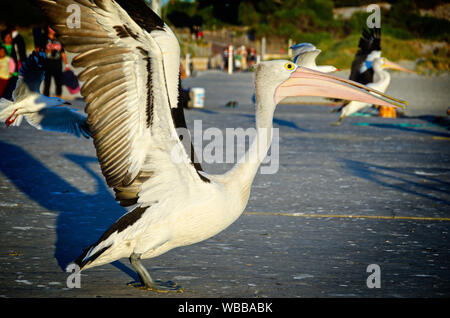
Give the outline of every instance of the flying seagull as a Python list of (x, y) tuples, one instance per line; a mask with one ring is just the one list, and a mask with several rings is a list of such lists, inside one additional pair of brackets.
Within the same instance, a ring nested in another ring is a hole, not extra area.
[(58, 97), (50, 97), (40, 94), (40, 89), (41, 83), (44, 77), (45, 70), (44, 65), (46, 57), (45, 53), (41, 52), (33, 52), (22, 65), (19, 72), (19, 78), (13, 93), (14, 102), (6, 99), (0, 99), (0, 121), (4, 121), (7, 126), (19, 126), (25, 116), (28, 123), (36, 128), (54, 131), (65, 132), (80, 136), (89, 137), (89, 131), (86, 122), (86, 116), (80, 113), (76, 110), (62, 105), (70, 105), (70, 103)]

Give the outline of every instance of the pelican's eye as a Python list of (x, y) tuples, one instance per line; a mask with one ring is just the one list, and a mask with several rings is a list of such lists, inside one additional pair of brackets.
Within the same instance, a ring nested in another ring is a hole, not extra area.
[(286, 70), (291, 71), (295, 69), (295, 64), (294, 64), (290, 62), (289, 62), (284, 65), (284, 66)]

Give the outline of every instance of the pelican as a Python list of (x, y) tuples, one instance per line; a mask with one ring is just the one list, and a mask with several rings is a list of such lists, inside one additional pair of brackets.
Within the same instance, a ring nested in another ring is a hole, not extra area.
[[(382, 93), (376, 96), (367, 93), (374, 90), (351, 81), (305, 68), (286, 60), (261, 62), (256, 68), (255, 77), (257, 134), (244, 158), (229, 171), (220, 175), (207, 174), (189, 157), (178, 136), (176, 116), (183, 115), (179, 102), (179, 71), (180, 47), (174, 33), (142, 0), (97, 0), (93, 1), (81, 0), (68, 1), (38, 0), (40, 5), (58, 33), (67, 50), (79, 54), (72, 60), (75, 66), (83, 68), (80, 78), (84, 83), (81, 92), (86, 102), (87, 123), (94, 143), (102, 172), (109, 187), (113, 188), (119, 203), (132, 209), (114, 223), (95, 243), (85, 249), (75, 261), (81, 271), (128, 257), (134, 270), (138, 273), (142, 288), (162, 292), (183, 290), (178, 284), (159, 282), (153, 279), (140, 260), (156, 257), (177, 247), (193, 244), (214, 236), (229, 226), (243, 213), (248, 201), (252, 182), (271, 144), (273, 115), (277, 104), (289, 96), (319, 96), (340, 98), (400, 107), (402, 103)], [(66, 23), (69, 13), (65, 12), (69, 4), (77, 4), (81, 11), (80, 28), (67, 28)], [(181, 112), (173, 111), (180, 108)]]
[(326, 73), (334, 72), (339, 70), (335, 67), (330, 65), (318, 66), (316, 64), (316, 60), (317, 56), (321, 53), (321, 50), (316, 48), (313, 44), (309, 43), (300, 43), (294, 45), (290, 47), (293, 51), (293, 62), (300, 66)]
[(71, 105), (70, 103), (58, 97), (50, 97), (40, 94), (39, 90), (44, 76), (44, 65), (46, 57), (43, 52), (33, 52), (22, 65), (17, 83), (12, 95), (14, 100), (0, 99), (0, 120), (5, 122), (6, 126), (19, 126), (24, 118), (35, 128), (65, 132), (71, 133), (77, 136), (83, 135), (88, 138), (89, 134), (85, 120), (86, 116), (68, 107), (61, 105)]
[[(384, 69), (391, 69), (411, 73), (415, 73), (383, 57), (379, 57), (374, 59), (372, 67), (374, 72), (374, 82), (367, 84), (367, 87), (374, 88), (372, 89), (385, 93), (390, 83), (391, 78), (390, 73)], [(345, 118), (358, 111), (366, 107), (372, 105), (364, 102), (356, 101), (351, 101), (347, 104), (346, 104), (340, 108), (340, 119), (332, 125), (339, 126)]]

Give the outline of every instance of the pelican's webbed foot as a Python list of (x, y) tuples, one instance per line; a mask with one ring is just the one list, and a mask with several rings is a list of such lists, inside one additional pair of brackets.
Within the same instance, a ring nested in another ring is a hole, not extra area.
[(184, 291), (182, 287), (171, 281), (163, 282), (159, 280), (154, 281), (150, 276), (148, 272), (145, 268), (140, 261), (140, 254), (133, 253), (129, 259), (131, 264), (134, 269), (138, 274), (141, 282), (131, 283), (127, 285), (129, 285), (140, 289), (163, 293), (170, 292), (178, 292), (180, 293)]
[(181, 286), (176, 283), (172, 281), (163, 282), (159, 280), (156, 280), (151, 283), (135, 282), (129, 283), (128, 286), (134, 287), (142, 290), (146, 290), (160, 293), (164, 293), (173, 292), (180, 293), (184, 292), (184, 290)]

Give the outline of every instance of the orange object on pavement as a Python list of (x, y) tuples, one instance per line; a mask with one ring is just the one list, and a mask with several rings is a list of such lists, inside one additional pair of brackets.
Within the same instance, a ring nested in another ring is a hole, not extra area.
[(380, 106), (379, 113), (379, 117), (392, 118), (396, 118), (396, 112), (394, 107)]

